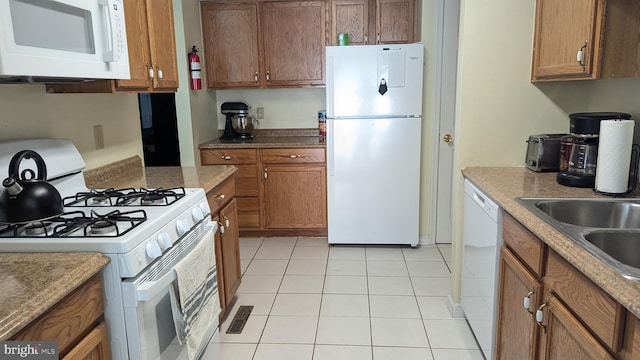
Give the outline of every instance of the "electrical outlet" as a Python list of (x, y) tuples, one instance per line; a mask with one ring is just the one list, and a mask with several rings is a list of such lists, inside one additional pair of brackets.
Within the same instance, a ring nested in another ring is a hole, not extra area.
[(264, 119), (264, 108), (262, 107), (257, 107), (257, 119), (259, 120)]
[(93, 126), (95, 150), (103, 149), (104, 147), (104, 138), (102, 125), (95, 125)]

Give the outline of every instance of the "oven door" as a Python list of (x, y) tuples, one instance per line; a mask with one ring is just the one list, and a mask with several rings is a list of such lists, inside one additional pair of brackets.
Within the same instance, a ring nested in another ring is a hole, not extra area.
[[(181, 345), (177, 339), (172, 312), (171, 293), (176, 277), (173, 267), (189, 253), (201, 241), (214, 241), (214, 231), (218, 229), (216, 222), (203, 226), (199, 226), (175, 245), (160, 258), (135, 278), (123, 280), (123, 290), (125, 317), (129, 355), (130, 359), (152, 360), (160, 359), (165, 360), (189, 359), (186, 345)], [(217, 316), (215, 322), (211, 324), (207, 331), (206, 339), (210, 339), (216, 334), (218, 326)], [(216, 292), (214, 296), (217, 315), (220, 309), (216, 284)], [(200, 354), (206, 349), (208, 354), (216, 350), (207, 348), (206, 342), (199, 348)], [(210, 346), (215, 347), (215, 343)]]

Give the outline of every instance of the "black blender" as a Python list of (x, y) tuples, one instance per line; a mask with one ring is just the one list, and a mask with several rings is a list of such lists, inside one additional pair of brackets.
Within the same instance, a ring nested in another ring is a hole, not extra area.
[(561, 139), (560, 152), (560, 162), (559, 171), (557, 175), (557, 182), (562, 185), (575, 187), (592, 188), (595, 186), (595, 182), (600, 126), (600, 120), (623, 119), (632, 119), (630, 114), (615, 112), (589, 112), (570, 114), (570, 135), (563, 136)]

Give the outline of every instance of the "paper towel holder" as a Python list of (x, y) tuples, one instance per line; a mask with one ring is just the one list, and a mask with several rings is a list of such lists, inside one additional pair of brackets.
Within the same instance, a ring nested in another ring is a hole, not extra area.
[(593, 190), (596, 193), (603, 195), (615, 197), (624, 196), (629, 194), (635, 191), (638, 180), (638, 176), (640, 161), (640, 144), (633, 144), (632, 147), (631, 157), (631, 161), (629, 173), (629, 177), (627, 191), (619, 193), (606, 192), (598, 190), (596, 184)]

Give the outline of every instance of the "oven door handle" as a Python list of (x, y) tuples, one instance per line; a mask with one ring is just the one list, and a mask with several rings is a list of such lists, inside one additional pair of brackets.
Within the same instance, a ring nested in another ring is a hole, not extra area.
[(171, 283), (177, 279), (177, 275), (173, 269), (172, 269), (159, 279), (155, 281), (145, 283), (140, 285), (136, 290), (136, 297), (138, 301), (149, 301), (161, 292), (165, 290), (169, 285)]
[[(172, 268), (155, 281), (147, 281), (137, 285), (135, 289), (137, 301), (149, 301), (162, 292), (165, 291), (168, 286), (178, 278), (173, 268)], [(203, 237), (197, 241), (201, 241), (209, 236), (213, 237), (217, 229), (217, 224), (212, 223), (213, 226), (208, 225)]]

